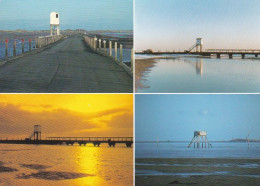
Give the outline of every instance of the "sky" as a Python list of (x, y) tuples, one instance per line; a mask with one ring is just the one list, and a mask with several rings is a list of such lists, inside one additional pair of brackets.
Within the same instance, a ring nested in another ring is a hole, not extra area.
[(41, 125), (42, 129), (42, 137), (64, 136), (103, 137), (119, 137), (124, 136), (129, 137), (133, 137), (133, 99), (131, 94), (0, 94), (0, 138), (22, 138), (29, 137), (33, 130), (33, 125)]
[(250, 139), (260, 139), (260, 95), (240, 94), (241, 95), (229, 94), (224, 95), (216, 94), (196, 94), (176, 95), (156, 94), (145, 95), (139, 94), (135, 96), (135, 137), (137, 141), (156, 141), (157, 137), (159, 141), (169, 140), (178, 141), (189, 141), (192, 139), (194, 131), (206, 131), (208, 135), (208, 139), (212, 141), (223, 140), (229, 140), (238, 138), (245, 139), (248, 134)]
[(133, 0), (69, 0), (0, 0), (0, 30), (14, 30), (18, 29), (35, 30), (49, 30), (49, 19), (51, 12), (55, 11), (60, 13), (60, 26), (61, 30), (70, 29), (102, 30), (133, 30)]
[(147, 49), (159, 50), (163, 51), (168, 50), (170, 51), (187, 50), (196, 42), (196, 38), (203, 38), (205, 49), (219, 49), (223, 48), (232, 49), (260, 49), (260, 24), (258, 23), (260, 19), (260, 0), (162, 0), (135, 0), (135, 51), (141, 51)]

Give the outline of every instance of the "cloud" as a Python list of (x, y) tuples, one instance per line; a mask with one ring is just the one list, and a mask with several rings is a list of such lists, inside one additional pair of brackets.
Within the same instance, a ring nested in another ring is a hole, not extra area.
[[(131, 110), (118, 108), (105, 110), (95, 113), (90, 114), (82, 113), (65, 109), (43, 110), (39, 112), (31, 112), (27, 110), (22, 109), (20, 105), (6, 104), (0, 104), (0, 137), (15, 136), (28, 136), (32, 133), (33, 129), (33, 125), (42, 125), (42, 135), (46, 137), (50, 135), (60, 135), (62, 136), (67, 135), (71, 136), (73, 135), (84, 134), (84, 136), (103, 135), (109, 135), (118, 133), (118, 128), (122, 132), (126, 134), (128, 130), (132, 130), (133, 122), (132, 115), (133, 115)], [(50, 106), (46, 105), (47, 109)]]

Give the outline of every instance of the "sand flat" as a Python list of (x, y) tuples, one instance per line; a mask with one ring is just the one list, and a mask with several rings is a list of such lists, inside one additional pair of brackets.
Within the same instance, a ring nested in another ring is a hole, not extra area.
[(232, 159), (204, 158), (150, 158), (136, 158), (136, 176), (135, 180), (137, 186), (140, 185), (258, 185), (260, 182), (260, 159)]

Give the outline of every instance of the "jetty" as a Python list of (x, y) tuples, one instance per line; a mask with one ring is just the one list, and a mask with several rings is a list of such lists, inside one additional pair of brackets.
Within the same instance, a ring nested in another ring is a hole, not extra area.
[(216, 56), (217, 58), (221, 58), (222, 55), (227, 56), (231, 59), (232, 59), (234, 55), (240, 55), (242, 59), (245, 59), (246, 55), (252, 55), (256, 57), (258, 57), (260, 54), (260, 49), (206, 49), (204, 52), (203, 47), (203, 39), (201, 38), (197, 38), (196, 41), (196, 43), (191, 46), (188, 50), (180, 51), (158, 51), (154, 51), (150, 49), (145, 50), (141, 52), (136, 52), (136, 54), (149, 54), (154, 55), (173, 54), (181, 54), (186, 55), (184, 54), (203, 56)]
[(117, 143), (118, 144), (125, 144), (127, 148), (128, 147), (132, 147), (133, 141), (133, 137), (46, 137), (46, 139), (41, 139), (41, 125), (34, 125), (34, 130), (32, 134), (27, 138), (23, 139), (7, 139), (9, 138), (4, 139), (0, 138), (0, 143), (9, 144), (22, 144), (43, 145), (60, 145), (64, 144), (68, 146), (69, 145), (73, 146), (76, 143), (81, 146), (82, 145), (86, 146), (88, 144), (93, 144), (94, 147), (99, 147), (101, 143), (102, 144), (108, 144), (109, 147), (115, 147)]

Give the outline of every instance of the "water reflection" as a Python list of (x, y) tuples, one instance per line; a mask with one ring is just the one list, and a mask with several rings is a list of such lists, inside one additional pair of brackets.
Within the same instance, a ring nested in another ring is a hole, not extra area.
[[(233, 60), (225, 59), (204, 58), (186, 57), (175, 57), (177, 58), (165, 59), (156, 59), (155, 65), (151, 68), (143, 73), (144, 74), (141, 78), (140, 81), (142, 85), (136, 88), (137, 92), (142, 93), (249, 93), (247, 92), (254, 93), (260, 91), (260, 61), (251, 59), (231, 59)], [(147, 63), (153, 63), (150, 61), (144, 60), (143, 64), (140, 62), (139, 67), (136, 65), (137, 71), (138, 73), (138, 68)]]
[(196, 65), (196, 73), (202, 77), (203, 73), (203, 58), (197, 58)]

